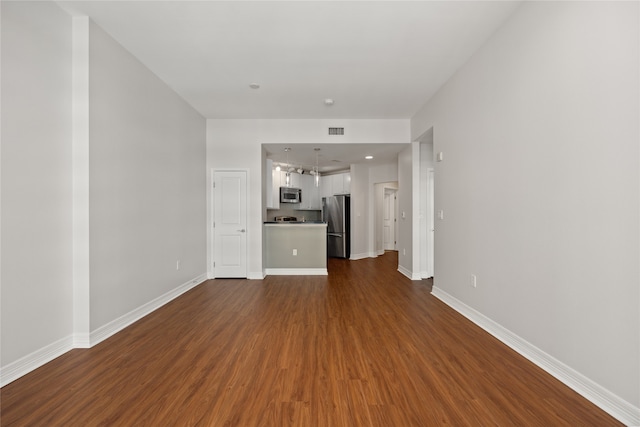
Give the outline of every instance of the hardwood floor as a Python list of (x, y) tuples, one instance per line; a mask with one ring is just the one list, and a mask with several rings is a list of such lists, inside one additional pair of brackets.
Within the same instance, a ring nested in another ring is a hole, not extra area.
[(397, 254), (388, 252), (380, 258), (355, 261), (330, 259), (328, 276), (271, 276), (261, 281), (233, 280), (209, 280), (92, 349), (75, 349), (1, 389), (1, 426), (442, 426), (612, 426), (621, 424), (430, 295), (430, 281), (411, 281), (397, 272)]

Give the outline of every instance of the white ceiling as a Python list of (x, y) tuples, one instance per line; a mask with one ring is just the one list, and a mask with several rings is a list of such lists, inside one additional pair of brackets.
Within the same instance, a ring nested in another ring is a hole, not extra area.
[[(514, 11), (519, 2), (498, 1), (202, 1), (57, 1), (74, 14), (87, 15), (207, 118), (218, 119), (250, 118), (275, 119), (408, 119), (426, 102)], [(324, 152), (328, 157), (345, 159), (365, 151), (361, 143), (354, 154)], [(335, 102), (330, 108), (323, 101), (331, 97)], [(256, 90), (249, 88), (251, 82), (262, 86)]]
[[(351, 119), (410, 118), (461, 65), (465, 62), (515, 9), (517, 2), (493, 1), (313, 1), (61, 1), (66, 5), (91, 18), (207, 118), (272, 118), (285, 119), (308, 118), (347, 118)], [(324, 105), (324, 98), (333, 98), (336, 102), (331, 108)], [(247, 86), (254, 81), (262, 87), (256, 91)]]

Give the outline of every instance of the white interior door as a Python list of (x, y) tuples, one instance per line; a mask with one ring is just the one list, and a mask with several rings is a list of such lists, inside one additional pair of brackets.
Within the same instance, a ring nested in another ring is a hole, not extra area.
[(214, 176), (214, 222), (213, 226), (214, 232), (214, 277), (247, 278), (247, 209), (246, 171), (215, 171)]
[(392, 191), (385, 189), (383, 204), (383, 246), (384, 250), (395, 250), (395, 200), (395, 191)]

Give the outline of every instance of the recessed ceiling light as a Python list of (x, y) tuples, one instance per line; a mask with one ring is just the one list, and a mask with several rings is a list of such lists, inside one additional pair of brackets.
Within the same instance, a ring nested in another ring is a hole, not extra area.
[(324, 99), (326, 100), (324, 101), (325, 105), (330, 106), (334, 104), (334, 100), (330, 98), (326, 98), (328, 99)]
[(369, 155), (368, 155), (364, 157), (366, 158), (365, 159), (369, 160), (373, 159), (373, 156)]
[(256, 83), (250, 83), (249, 86), (251, 89), (259, 89), (260, 87), (260, 85)]

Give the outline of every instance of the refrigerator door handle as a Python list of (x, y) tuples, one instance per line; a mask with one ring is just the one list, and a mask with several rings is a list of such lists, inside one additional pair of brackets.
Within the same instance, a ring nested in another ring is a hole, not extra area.
[(337, 237), (342, 238), (343, 236), (342, 234), (338, 233), (327, 233), (327, 235), (333, 237)]

